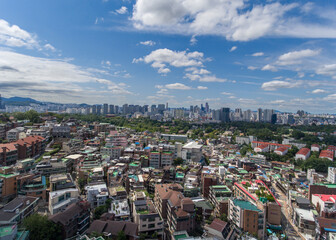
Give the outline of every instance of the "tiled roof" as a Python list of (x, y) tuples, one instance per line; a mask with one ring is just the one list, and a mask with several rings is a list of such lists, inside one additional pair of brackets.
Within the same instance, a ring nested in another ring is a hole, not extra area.
[(322, 150), (319, 156), (319, 158), (328, 158), (333, 159), (334, 153), (333, 155), (333, 151), (327, 150)]
[(310, 153), (310, 149), (306, 148), (301, 148), (296, 154), (296, 155), (300, 155), (298, 154), (306, 156)]
[(217, 218), (213, 220), (209, 227), (217, 231), (222, 232), (223, 232), (223, 231), (225, 228), (227, 224), (227, 222), (225, 222)]

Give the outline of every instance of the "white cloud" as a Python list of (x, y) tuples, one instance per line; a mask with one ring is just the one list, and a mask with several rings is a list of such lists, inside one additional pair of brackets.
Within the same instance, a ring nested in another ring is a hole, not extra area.
[(254, 70), (258, 69), (258, 67), (252, 66), (248, 66), (249, 71), (250, 70)]
[(149, 40), (147, 41), (143, 41), (139, 43), (142, 45), (148, 46), (152, 46), (156, 45), (156, 42), (152, 41), (153, 40)]
[(164, 74), (171, 72), (167, 65), (175, 67), (183, 67), (202, 66), (205, 60), (203, 57), (203, 53), (195, 51), (196, 52), (179, 51), (175, 51), (165, 48), (163, 49), (158, 49), (152, 52), (148, 55), (142, 58), (133, 59), (133, 63), (144, 62), (148, 64), (153, 63), (150, 65), (154, 68), (157, 68), (159, 73)]
[[(305, 4), (297, 2), (288, 4), (283, 1), (283, 4), (278, 1), (261, 1), (257, 2), (250, 0), (157, 0), (136, 0), (133, 10), (132, 20), (135, 28), (142, 30), (158, 31), (168, 33), (176, 33), (186, 35), (218, 35), (225, 36), (228, 40), (241, 41), (247, 41), (266, 36), (279, 36), (305, 38), (336, 38), (336, 30), (334, 26), (336, 13), (335, 8), (317, 7), (317, 5), (312, 8)], [(287, 13), (291, 11), (296, 14), (289, 17)], [(307, 18), (315, 20), (307, 22)]]
[(209, 87), (202, 86), (198, 86), (197, 89), (200, 90), (207, 90), (208, 88)]
[(174, 83), (172, 84), (167, 84), (166, 83), (165, 88), (175, 90), (188, 90), (192, 89), (191, 87), (184, 85), (186, 84), (178, 83)]
[(233, 93), (225, 92), (221, 92), (221, 94), (229, 96), (234, 94)]
[(56, 51), (55, 46), (54, 48), (51, 44), (47, 43), (49, 44), (45, 44), (44, 47), (46, 50), (51, 50), (49, 51), (55, 52)]
[(39, 48), (39, 44), (36, 36), (20, 28), (19, 26), (15, 25), (11, 25), (6, 21), (2, 19), (0, 19), (0, 44), (11, 47), (25, 47), (30, 49), (35, 48)]
[(192, 45), (196, 45), (198, 41), (199, 40), (197, 40), (195, 35), (193, 35), (190, 40), (190, 44)]
[(285, 100), (274, 100), (276, 101), (272, 101), (269, 103), (274, 104), (281, 104), (285, 103)]
[(299, 64), (301, 63), (301, 59), (306, 58), (312, 57), (318, 55), (321, 51), (322, 50), (318, 50), (304, 49), (305, 50), (295, 51), (289, 52), (282, 55), (278, 58), (277, 65), (281, 65), (283, 66), (288, 65)]
[(103, 84), (106, 93), (119, 95), (126, 94), (130, 94), (126, 86), (97, 76), (105, 71), (97, 69), (86, 69), (71, 63), (67, 60), (42, 58), (30, 56), (9, 51), (4, 51), (0, 50), (0, 89), (8, 94), (31, 97), (50, 101), (65, 102), (69, 102), (73, 101), (77, 102), (87, 100), (88, 96), (101, 95), (98, 90), (94, 93), (89, 94), (89, 91), (86, 91), (84, 86), (92, 84)]
[(264, 68), (263, 66), (261, 70), (264, 71), (271, 71), (275, 72), (278, 71), (276, 67), (272, 65), (268, 64), (264, 66)]
[(317, 74), (329, 76), (334, 77), (332, 78), (336, 79), (336, 64), (326, 64), (328, 65), (324, 65), (318, 68), (316, 71)]
[(281, 88), (293, 88), (297, 87), (303, 83), (301, 81), (293, 82), (283, 81), (277, 80), (273, 80), (275, 81), (266, 82), (262, 84), (261, 88), (266, 91), (274, 91)]
[(121, 14), (126, 14), (128, 11), (126, 6), (122, 6), (121, 8), (116, 10), (116, 13)]
[(327, 93), (327, 91), (322, 89), (316, 89), (311, 92), (312, 94), (316, 94)]
[(336, 94), (331, 94), (329, 95), (324, 98), (323, 99), (323, 100), (328, 101), (336, 101)]
[(237, 48), (237, 46), (234, 46), (228, 51), (232, 52), (236, 50)]
[(241, 41), (246, 41), (258, 38), (267, 35), (274, 34), (281, 35), (281, 24), (285, 13), (297, 6), (297, 4), (293, 4), (283, 5), (277, 2), (262, 5), (255, 4), (250, 8), (250, 2), (242, 0), (214, 0), (210, 1), (180, 0), (157, 0), (154, 2), (151, 0), (137, 0), (134, 6), (132, 19), (135, 27), (139, 29), (152, 30), (175, 33), (195, 35), (221, 35), (230, 40)]
[(264, 53), (262, 52), (257, 52), (255, 53), (254, 53), (250, 56), (259, 57), (264, 55)]

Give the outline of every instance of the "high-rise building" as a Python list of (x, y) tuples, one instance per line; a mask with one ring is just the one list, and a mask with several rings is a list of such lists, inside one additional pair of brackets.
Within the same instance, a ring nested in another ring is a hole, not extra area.
[(272, 109), (265, 109), (263, 113), (263, 121), (266, 122), (270, 122), (268, 123), (272, 122), (272, 115), (274, 114), (274, 110)]
[(97, 113), (99, 116), (102, 112), (102, 106), (101, 105), (97, 105), (96, 110), (97, 108)]
[(257, 120), (258, 122), (262, 122), (263, 120), (262, 112), (263, 112), (261, 108), (260, 107), (257, 111)]
[(208, 113), (210, 110), (208, 102), (206, 102), (205, 107), (206, 112)]
[(97, 106), (95, 105), (94, 104), (91, 108), (91, 114), (97, 114)]
[(151, 111), (151, 113), (155, 113), (156, 111), (156, 105), (152, 105), (150, 109)]
[(115, 106), (113, 105), (109, 105), (109, 112), (110, 114), (114, 114), (115, 112), (115, 108), (114, 110)]
[(103, 105), (103, 113), (104, 115), (108, 114), (108, 104), (106, 103), (104, 104)]
[(129, 112), (128, 109), (128, 104), (124, 104), (123, 107), (122, 112), (123, 110), (123, 114), (127, 114)]
[(5, 109), (5, 107), (2, 101), (2, 98), (0, 93), (0, 110)]
[(165, 105), (163, 104), (158, 104), (158, 109), (157, 107), (158, 113), (163, 114), (163, 112), (165, 109)]
[(166, 102), (166, 109), (167, 111), (169, 107), (168, 106), (168, 102)]
[(221, 113), (220, 120), (225, 123), (230, 122), (230, 108), (221, 108), (221, 112), (219, 113)]

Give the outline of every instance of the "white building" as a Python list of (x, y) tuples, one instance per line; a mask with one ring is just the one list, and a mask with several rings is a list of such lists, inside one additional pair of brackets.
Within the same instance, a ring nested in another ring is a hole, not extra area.
[(108, 198), (108, 192), (106, 184), (95, 184), (97, 185), (86, 186), (85, 188), (87, 192), (87, 199), (90, 203), (92, 208), (98, 207), (104, 205), (106, 201)]
[(66, 189), (55, 191), (53, 191), (49, 193), (49, 211), (52, 215), (63, 211), (70, 205), (75, 202), (79, 201), (79, 194), (78, 189), (74, 188), (68, 188), (70, 189)]
[(333, 183), (331, 184), (336, 184), (336, 168), (334, 167), (329, 167), (328, 170), (328, 179), (327, 177), (328, 182)]
[(320, 216), (322, 212), (327, 210), (328, 209), (336, 208), (336, 195), (317, 194), (313, 194), (312, 197), (312, 203), (316, 208), (316, 210), (320, 210), (319, 211)]
[(297, 160), (299, 159), (306, 160), (309, 158), (310, 154), (310, 149), (306, 148), (302, 148), (296, 153), (295, 158)]
[(312, 144), (311, 147), (311, 151), (316, 152), (314, 151), (319, 152), (320, 150), (320, 148), (318, 144)]
[(189, 142), (182, 147), (182, 159), (188, 162), (200, 162), (203, 156), (202, 153), (202, 147), (204, 146), (196, 142)]
[(111, 207), (109, 211), (109, 213), (113, 213), (115, 216), (115, 220), (118, 221), (129, 221), (130, 219), (130, 208), (128, 203), (128, 199), (122, 199), (120, 200), (115, 200), (111, 203)]

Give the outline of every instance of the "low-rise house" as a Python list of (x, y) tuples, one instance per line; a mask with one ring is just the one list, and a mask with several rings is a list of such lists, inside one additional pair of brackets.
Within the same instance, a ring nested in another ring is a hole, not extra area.
[(298, 228), (301, 233), (308, 234), (312, 236), (315, 236), (315, 230), (316, 226), (313, 212), (310, 210), (298, 208), (297, 207), (294, 211), (294, 215), (293, 219), (294, 223)]
[(309, 158), (310, 154), (310, 149), (308, 148), (302, 148), (296, 153), (295, 158), (297, 160), (299, 159), (306, 160)]
[(213, 238), (218, 239), (222, 240), (226, 239), (230, 231), (230, 226), (228, 223), (221, 220), (217, 218), (215, 218), (210, 225), (206, 225), (204, 228), (207, 232), (206, 236), (209, 237), (215, 237)]
[(328, 150), (322, 150), (319, 156), (319, 158), (325, 158), (331, 161), (333, 161), (334, 155), (334, 151)]
[(107, 237), (117, 237), (119, 233), (121, 231), (125, 233), (127, 239), (129, 240), (133, 240), (138, 239), (138, 225), (135, 223), (124, 221), (112, 221), (108, 220), (106, 221), (98, 220), (94, 220), (89, 228), (86, 232), (87, 234), (96, 233), (105, 235)]

